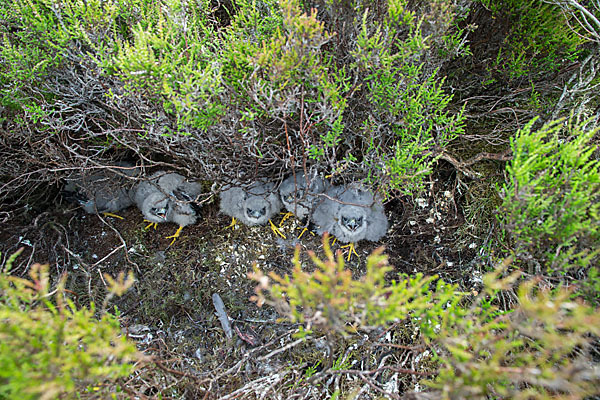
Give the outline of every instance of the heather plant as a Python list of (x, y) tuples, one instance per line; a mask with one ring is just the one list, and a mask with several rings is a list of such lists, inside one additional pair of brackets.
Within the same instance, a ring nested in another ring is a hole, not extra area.
[[(1, 16), (4, 32), (2, 83), (2, 102), (13, 110), (14, 133), (4, 139), (9, 147), (27, 146), (28, 130), (35, 135), (50, 135), (46, 146), (30, 150), (39, 155), (31, 160), (43, 174), (44, 161), (57, 160), (67, 170), (87, 164), (92, 157), (128, 151), (144, 154), (147, 164), (166, 158), (201, 178), (225, 182), (257, 175), (284, 176), (292, 167), (315, 168), (339, 181), (361, 180), (386, 194), (415, 192), (423, 188), (423, 179), (432, 173), (434, 164), (446, 145), (463, 132), (463, 113), (448, 111), (452, 97), (443, 90), (444, 79), (437, 73), (444, 59), (467, 53), (463, 29), (456, 28), (456, 20), (467, 12), (450, 0), (439, 0), (427, 7), (411, 8), (408, 1), (393, 1), (383, 7), (348, 1), (336, 14), (334, 4), (291, 0), (236, 0), (217, 13), (210, 3), (174, 0), (159, 4), (130, 0), (86, 3), (71, 1), (56, 3), (43, 1), (3, 3)], [(428, 19), (425, 36), (421, 17)], [(77, 147), (64, 142), (77, 141)]]
[[(0, 367), (0, 398), (41, 399), (74, 398), (76, 393), (85, 390), (86, 386), (94, 387), (103, 382), (127, 376), (133, 371), (133, 363), (140, 358), (135, 345), (126, 339), (121, 331), (118, 312), (114, 314), (98, 310), (92, 302), (89, 307), (78, 306), (65, 289), (65, 276), (52, 285), (48, 265), (35, 264), (31, 266), (28, 279), (10, 276), (11, 265), (19, 253), (15, 253), (7, 261), (0, 272)], [(109, 294), (121, 294), (134, 283), (133, 276), (125, 277), (123, 273), (118, 279), (107, 277), (110, 281)]]
[(537, 129), (533, 129), (537, 119), (532, 120), (521, 129), (511, 141), (513, 157), (506, 168), (508, 178), (501, 191), (503, 201), (499, 215), (505, 232), (513, 242), (513, 251), (519, 261), (537, 273), (565, 272), (571, 269), (593, 267), (597, 263), (600, 246), (600, 165), (595, 157), (595, 138), (599, 129), (572, 118), (568, 120), (562, 119), (548, 122)]
[(564, 12), (558, 4), (549, 4), (552, 2), (540, 2), (536, 0), (511, 0), (507, 1), (485, 0), (480, 0), (483, 5), (490, 10), (494, 18), (502, 19), (507, 21), (508, 31), (502, 45), (498, 50), (492, 69), (505, 75), (510, 79), (546, 74), (557, 71), (567, 61), (574, 62), (583, 50), (581, 45), (587, 41), (584, 34), (584, 27), (579, 24), (579, 19), (575, 14), (576, 6), (570, 4), (571, 12)]
[[(341, 254), (334, 255), (324, 239), (325, 260), (309, 252), (315, 271), (310, 272), (302, 265), (296, 252), (293, 271), (290, 276), (266, 275), (256, 268), (250, 277), (258, 282), (254, 299), (259, 305), (270, 304), (285, 318), (302, 324), (297, 336), (307, 338), (325, 334), (331, 347), (329, 355), (332, 359), (343, 357), (345, 363), (354, 366), (341, 372), (361, 377), (379, 392), (393, 397), (396, 393), (385, 391), (390, 387), (383, 375), (376, 380), (365, 379), (375, 372), (392, 371), (409, 376), (420, 376), (422, 385), (428, 387), (423, 398), (464, 398), (485, 399), (490, 397), (523, 399), (538, 398), (581, 398), (597, 393), (600, 376), (591, 361), (594, 350), (594, 335), (598, 335), (600, 319), (598, 310), (572, 298), (572, 291), (564, 289), (552, 290), (536, 278), (526, 281), (519, 281), (520, 272), (505, 273), (513, 260), (507, 259), (494, 271), (484, 276), (482, 291), (464, 294), (435, 276), (399, 276), (397, 280), (383, 278), (392, 271), (381, 248), (367, 258), (365, 276), (354, 280), (350, 271), (346, 269)], [(381, 362), (372, 370), (359, 370), (366, 357), (365, 352), (359, 352), (360, 365), (341, 350), (370, 332), (388, 332), (396, 330), (396, 339), (389, 343), (379, 339), (378, 344), (401, 353), (402, 364)], [(501, 293), (516, 291), (514, 303), (510, 309), (501, 306)], [(335, 374), (333, 361), (322, 363), (325, 368), (322, 374)], [(311, 370), (312, 379), (316, 381), (318, 374)], [(411, 354), (419, 354), (407, 362)], [(411, 393), (418, 399), (419, 393)]]
[[(341, 253), (333, 254), (326, 234), (322, 240), (326, 259), (322, 260), (309, 250), (309, 255), (316, 268), (314, 272), (305, 271), (299, 257), (300, 252), (297, 248), (293, 261), (294, 267), (290, 276), (279, 276), (273, 272), (266, 276), (256, 267), (250, 278), (259, 282), (254, 299), (259, 306), (267, 302), (292, 321), (303, 323), (303, 334), (312, 333), (313, 329), (331, 335), (343, 336), (363, 330), (368, 331), (385, 324), (410, 318), (424, 321), (426, 332), (433, 332), (429, 327), (439, 324), (446, 308), (455, 308), (464, 294), (459, 292), (456, 286), (447, 284), (435, 276), (424, 277), (421, 273), (414, 276), (402, 275), (387, 285), (385, 277), (393, 269), (388, 264), (382, 248), (377, 249), (366, 259), (366, 274), (362, 280), (353, 280), (351, 271), (345, 268), (345, 263)], [(270, 284), (271, 278), (275, 283)]]
[[(597, 395), (600, 376), (592, 361), (596, 345), (594, 338), (599, 332), (599, 310), (573, 298), (573, 291), (566, 289), (552, 289), (537, 278), (515, 284), (518, 272), (503, 278), (506, 269), (500, 268), (484, 277), (484, 290), (466, 309), (462, 318), (455, 319), (452, 324), (443, 324), (436, 336), (435, 342), (440, 344), (444, 350), (438, 352), (439, 372), (435, 378), (426, 382), (428, 386), (437, 389), (442, 399), (461, 398), (485, 399), (489, 397), (519, 399), (569, 399)], [(515, 307), (505, 312), (498, 305), (499, 293), (514, 287), (517, 294)], [(508, 266), (511, 260), (505, 260), (504, 267)]]

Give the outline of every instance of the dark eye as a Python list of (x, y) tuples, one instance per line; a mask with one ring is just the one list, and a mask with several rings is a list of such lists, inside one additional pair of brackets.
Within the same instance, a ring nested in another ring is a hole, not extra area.
[(260, 210), (260, 214), (263, 215), (267, 214), (266, 213), (266, 208), (264, 207)]
[(247, 214), (251, 215), (252, 213), (252, 209), (251, 208), (247, 208), (246, 213), (247, 211)]
[(343, 216), (342, 217), (342, 224), (347, 225), (349, 223), (349, 219), (347, 217)]
[(357, 225), (360, 225), (358, 226), (362, 225), (363, 218), (362, 216), (358, 218), (356, 218), (356, 221)]

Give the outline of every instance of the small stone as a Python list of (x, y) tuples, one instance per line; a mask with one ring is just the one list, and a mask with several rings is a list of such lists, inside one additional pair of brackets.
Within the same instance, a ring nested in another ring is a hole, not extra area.
[(148, 326), (140, 324), (135, 324), (128, 327), (128, 329), (130, 334), (137, 335), (144, 333), (142, 332), (146, 332), (150, 331), (150, 328)]
[(199, 359), (201, 363), (204, 359), (204, 353), (203, 349), (199, 348), (195, 351), (195, 357)]

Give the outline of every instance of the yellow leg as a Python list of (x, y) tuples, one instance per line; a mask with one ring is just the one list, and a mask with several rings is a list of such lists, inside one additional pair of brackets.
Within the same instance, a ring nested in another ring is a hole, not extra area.
[(286, 239), (286, 237), (279, 229), (271, 220), (269, 220), (270, 226), (272, 231), (277, 235), (283, 238), (284, 239)]
[(175, 233), (173, 235), (165, 237), (167, 239), (171, 238), (173, 239), (170, 244), (171, 246), (175, 241), (178, 237), (179, 237), (181, 232), (183, 228), (183, 226), (179, 226), (179, 227)]
[(103, 212), (102, 214), (107, 217), (112, 217), (117, 218), (123, 220), (125, 219), (123, 217), (113, 213), (107, 212)]
[(279, 224), (279, 227), (282, 227), (283, 223), (289, 218), (293, 216), (294, 214), (290, 212), (286, 212), (288, 213), (279, 213), (283, 215), (283, 217)]
[(301, 233), (298, 237), (299, 240), (303, 235), (303, 234), (309, 229), (305, 227), (305, 229), (304, 227)]
[(331, 245), (332, 246), (336, 243), (337, 239), (335, 236), (334, 239)]
[(229, 226), (225, 227), (225, 229), (232, 228), (230, 229), (234, 230), (236, 225), (237, 225), (237, 221), (235, 217), (232, 217), (232, 221), (231, 221), (230, 225), (227, 225)]
[(341, 248), (345, 248), (348, 247), (349, 249), (349, 251), (347, 261), (350, 261), (351, 257), (351, 256), (353, 253), (358, 257), (359, 257), (355, 250), (355, 248), (354, 243), (349, 243), (349, 244), (342, 246), (341, 247)]
[(149, 222), (149, 223), (144, 229), (144, 230), (148, 230), (149, 228), (153, 226), (156, 231), (157, 227), (157, 223), (155, 222), (151, 222), (145, 219), (144, 222)]

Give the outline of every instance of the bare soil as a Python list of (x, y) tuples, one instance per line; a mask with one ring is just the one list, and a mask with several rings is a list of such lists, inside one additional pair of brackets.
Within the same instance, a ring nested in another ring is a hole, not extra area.
[[(299, 245), (306, 269), (313, 268), (306, 254), (307, 249), (323, 255), (321, 238), (308, 233), (297, 239), (302, 223), (289, 218), (281, 227), (286, 239), (278, 237), (267, 227), (249, 227), (240, 225), (229, 229), (230, 218), (219, 213), (216, 199), (205, 205), (200, 223), (184, 228), (180, 237), (172, 246), (166, 236), (173, 234), (177, 227), (171, 224), (159, 225), (157, 229), (146, 229), (142, 216), (135, 207), (122, 211), (123, 220), (87, 214), (56, 196), (48, 200), (48, 207), (25, 215), (20, 226), (5, 224), (0, 230), (3, 259), (21, 247), (26, 248), (13, 267), (13, 274), (25, 275), (33, 262), (50, 263), (55, 279), (65, 272), (68, 277), (68, 287), (81, 307), (93, 302), (101, 305), (106, 294), (104, 274), (115, 276), (121, 271), (133, 270), (137, 281), (130, 291), (112, 303), (119, 310), (124, 330), (154, 362), (150, 362), (127, 382), (123, 382), (123, 390), (138, 397), (189, 398), (233, 391), (247, 381), (279, 368), (284, 364), (310, 365), (310, 359), (319, 360), (318, 346), (300, 347), (260, 362), (239, 363), (258, 349), (264, 349), (263, 355), (290, 341), (295, 325), (279, 320), (276, 311), (267, 307), (259, 308), (250, 300), (256, 284), (246, 277), (255, 265), (265, 272), (272, 271), (284, 276), (290, 272), (295, 248)], [(466, 290), (476, 290), (480, 282), (481, 268), (475, 261), (478, 238), (465, 242), (461, 201), (455, 174), (448, 167), (448, 172), (433, 178), (426, 194), (417, 199), (395, 198), (385, 205), (390, 224), (387, 236), (380, 243), (360, 242), (355, 246), (359, 257), (353, 256), (346, 266), (352, 270), (355, 279), (363, 275), (366, 257), (377, 247), (383, 246), (398, 273), (438, 275)], [(234, 339), (227, 341), (212, 304), (212, 293), (218, 293), (223, 300), (234, 327)], [(344, 251), (337, 242), (333, 247), (334, 251)], [(273, 221), (279, 225), (281, 216)]]

